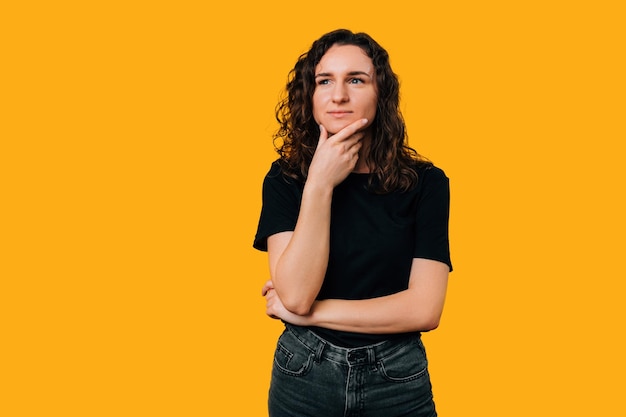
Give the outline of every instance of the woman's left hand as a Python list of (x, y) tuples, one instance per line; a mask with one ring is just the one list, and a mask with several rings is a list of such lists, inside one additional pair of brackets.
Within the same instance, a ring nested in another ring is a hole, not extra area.
[(295, 325), (308, 325), (307, 316), (299, 316), (287, 310), (275, 290), (271, 280), (268, 280), (263, 287), (262, 294), (266, 300), (266, 313), (270, 318), (282, 320)]

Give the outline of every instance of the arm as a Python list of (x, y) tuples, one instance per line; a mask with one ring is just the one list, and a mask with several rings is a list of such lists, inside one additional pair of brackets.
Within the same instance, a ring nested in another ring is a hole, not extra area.
[(280, 295), (287, 309), (298, 314), (306, 314), (318, 293), (321, 287), (326, 271), (329, 251), (330, 207), (332, 195), (332, 189), (315, 188), (305, 185), (298, 219), (294, 232), (282, 232), (268, 237), (268, 253), (270, 272), (276, 290)]
[(268, 282), (263, 289), (267, 300), (267, 314), (297, 325), (322, 327), (337, 330), (364, 333), (400, 333), (414, 331), (426, 331), (435, 329), (438, 325), (443, 309), (448, 279), (449, 267), (444, 263), (432, 260), (417, 258), (413, 260), (408, 289), (388, 296), (362, 300), (345, 300), (333, 299), (316, 301), (307, 315), (296, 315), (285, 309), (280, 298), (272, 289), (272, 283)]
[(303, 315), (308, 313), (323, 283), (328, 261), (330, 226), (330, 210), (333, 190), (354, 168), (358, 159), (358, 152), (361, 146), (362, 133), (357, 133), (367, 121), (359, 119), (328, 139), (326, 129), (321, 126), (319, 142), (309, 169), (308, 177), (304, 187), (300, 210), (294, 231), (278, 233), (268, 238), (268, 246), (270, 273), (274, 288), (287, 309), (294, 313)]

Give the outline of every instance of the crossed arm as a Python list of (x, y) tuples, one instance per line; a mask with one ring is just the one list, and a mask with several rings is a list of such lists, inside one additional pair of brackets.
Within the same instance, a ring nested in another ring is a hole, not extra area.
[[(312, 301), (310, 307), (305, 307), (295, 312), (285, 306), (272, 280), (268, 281), (261, 291), (266, 298), (266, 314), (273, 318), (281, 319), (293, 324), (305, 326), (316, 326), (337, 330), (364, 333), (400, 333), (414, 331), (429, 331), (438, 327), (444, 304), (448, 278), (449, 266), (441, 262), (427, 259), (415, 258), (412, 264), (408, 289), (388, 296), (361, 300), (349, 300), (333, 299)], [(289, 240), (293, 232), (285, 232), (271, 236), (268, 240), (270, 259), (281, 256), (277, 253), (286, 240)]]

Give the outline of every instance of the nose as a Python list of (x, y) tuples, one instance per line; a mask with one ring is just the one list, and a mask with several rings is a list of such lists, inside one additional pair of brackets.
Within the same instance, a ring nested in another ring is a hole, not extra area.
[(339, 103), (346, 102), (349, 100), (349, 96), (347, 86), (343, 83), (336, 83), (334, 86), (332, 93), (332, 98), (333, 102)]

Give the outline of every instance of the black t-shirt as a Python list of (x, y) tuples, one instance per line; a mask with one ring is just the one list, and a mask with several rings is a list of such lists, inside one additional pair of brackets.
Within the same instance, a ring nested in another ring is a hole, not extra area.
[[(325, 278), (317, 299), (367, 299), (391, 294), (407, 289), (411, 266), (413, 258), (424, 258), (444, 262), (451, 268), (448, 234), (449, 200), (449, 181), (442, 170), (428, 163), (421, 163), (415, 166), (418, 177), (418, 184), (409, 191), (377, 194), (367, 190), (369, 174), (352, 173), (334, 189), (331, 206), (330, 247), (329, 260)], [(256, 249), (267, 251), (267, 237), (276, 233), (294, 230), (298, 217), (304, 184), (284, 176), (278, 163), (274, 162), (264, 181), (263, 188), (263, 204), (257, 232), (253, 245)], [(362, 346), (398, 336), (394, 335), (353, 333), (313, 327), (313, 331), (332, 343), (349, 347)]]

